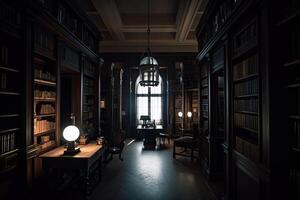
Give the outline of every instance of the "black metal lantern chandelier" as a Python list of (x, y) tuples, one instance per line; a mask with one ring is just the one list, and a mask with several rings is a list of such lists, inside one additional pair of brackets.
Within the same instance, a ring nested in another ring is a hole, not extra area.
[(141, 81), (139, 82), (141, 86), (157, 86), (159, 83), (159, 68), (157, 60), (153, 57), (152, 58), (150, 47), (150, 0), (148, 0), (148, 20), (147, 39), (147, 50), (146, 57), (145, 57), (140, 61), (139, 66), (141, 78)]

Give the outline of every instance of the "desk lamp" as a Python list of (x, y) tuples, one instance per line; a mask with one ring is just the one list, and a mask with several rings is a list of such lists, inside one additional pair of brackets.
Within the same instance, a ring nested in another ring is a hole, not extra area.
[(75, 140), (77, 140), (80, 134), (80, 133), (79, 129), (75, 126), (75, 117), (72, 113), (71, 118), (74, 125), (70, 125), (66, 127), (63, 131), (63, 135), (64, 139), (68, 141), (67, 145), (67, 149), (64, 151), (64, 155), (75, 155), (76, 153), (80, 152), (80, 148), (77, 147), (76, 149), (75, 144)]

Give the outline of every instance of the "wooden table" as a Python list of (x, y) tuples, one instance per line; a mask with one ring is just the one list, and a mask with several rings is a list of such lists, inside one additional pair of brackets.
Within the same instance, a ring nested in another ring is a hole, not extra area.
[(72, 156), (67, 156), (63, 155), (65, 148), (63, 145), (39, 156), (42, 160), (44, 170), (45, 169), (53, 168), (54, 169), (73, 169), (82, 170), (84, 173), (85, 190), (86, 196), (91, 192), (89, 187), (90, 183), (90, 169), (93, 164), (99, 163), (98, 171), (99, 175), (99, 179), (101, 179), (101, 159), (104, 152), (104, 149), (102, 145), (97, 145), (96, 142), (90, 142), (89, 144), (83, 145), (79, 145), (81, 151), (77, 154)]
[(162, 125), (156, 125), (155, 127), (151, 127), (147, 128), (148, 127), (142, 127), (142, 125), (138, 125), (137, 128), (138, 134), (142, 134), (142, 135), (144, 139), (143, 143), (144, 147), (144, 149), (155, 149), (156, 147), (156, 137), (157, 137), (159, 133), (163, 131), (163, 129)]

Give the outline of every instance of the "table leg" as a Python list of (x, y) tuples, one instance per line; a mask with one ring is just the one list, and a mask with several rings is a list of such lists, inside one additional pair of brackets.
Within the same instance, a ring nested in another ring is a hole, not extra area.
[(99, 178), (99, 182), (102, 178), (102, 155), (99, 159), (98, 164), (99, 165), (98, 167), (98, 171), (99, 175), (98, 173)]
[(85, 178), (84, 176), (85, 180), (85, 191), (86, 197), (90, 194), (90, 190), (89, 185), (90, 187), (90, 183), (89, 180), (90, 182), (89, 177), (89, 168), (87, 168), (85, 174)]

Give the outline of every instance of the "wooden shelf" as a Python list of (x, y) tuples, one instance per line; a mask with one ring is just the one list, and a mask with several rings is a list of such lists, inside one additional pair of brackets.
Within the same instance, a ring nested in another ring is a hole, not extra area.
[(51, 133), (55, 133), (56, 131), (56, 129), (52, 129), (47, 131), (36, 133), (34, 133), (35, 138), (36, 137)]
[(291, 119), (300, 120), (300, 115), (292, 115), (288, 117)]
[(255, 133), (259, 133), (259, 131), (257, 130), (252, 129), (244, 127), (235, 127), (236, 130), (241, 129), (247, 130), (247, 131)]
[[(53, 143), (53, 144), (46, 148), (39, 150), (38, 153), (40, 155), (48, 151), (49, 151), (55, 147), (56, 147), (56, 143)], [(37, 147), (39, 146), (41, 145), (37, 145)]]
[(20, 117), (20, 114), (0, 114), (0, 118), (7, 118), (16, 117)]
[(292, 21), (294, 19), (300, 16), (300, 10), (298, 11), (297, 11), (293, 13), (285, 18), (281, 20), (277, 23), (277, 26), (281, 26), (287, 24), (287, 23)]
[(253, 115), (258, 115), (258, 113), (257, 112), (243, 111), (235, 111), (234, 113), (246, 114)]
[(287, 88), (296, 88), (300, 87), (300, 83), (293, 83), (295, 84), (290, 84), (285, 87)]
[(0, 70), (3, 70), (11, 72), (19, 73), (20, 71), (19, 70), (8, 67), (5, 67), (0, 65)]
[(56, 61), (56, 59), (53, 55), (53, 53), (47, 49), (43, 49), (41, 48), (35, 47), (34, 52), (36, 54), (52, 61)]
[(22, 95), (20, 93), (16, 92), (2, 91), (0, 91), (0, 95), (8, 95), (17, 96)]
[(208, 75), (205, 76), (199, 78), (202, 80), (208, 78)]
[(57, 100), (54, 98), (34, 98), (35, 101), (48, 102), (54, 102)]
[(18, 152), (18, 149), (14, 149), (14, 150), (9, 151), (2, 154), (0, 154), (0, 158), (3, 158), (8, 156), (12, 154), (14, 154)]
[(257, 42), (256, 42), (248, 46), (247, 44), (247, 48), (246, 48), (242, 50), (237, 54), (235, 54), (232, 58), (233, 61), (238, 60), (245, 55), (250, 53), (251, 51), (255, 50), (257, 46)]
[(54, 113), (50, 113), (52, 114), (44, 114), (36, 115), (33, 117), (38, 118), (49, 117), (53, 117), (57, 115)]
[(296, 59), (298, 60), (294, 60), (284, 64), (284, 67), (289, 67), (296, 66), (300, 64), (300, 59)]
[(35, 78), (34, 81), (37, 85), (38, 84), (50, 86), (56, 86), (56, 82), (45, 80)]
[(235, 96), (233, 97), (237, 99), (244, 98), (251, 98), (258, 97), (258, 94), (250, 94), (248, 95), (243, 95)]
[(234, 83), (244, 81), (246, 81), (253, 78), (257, 78), (258, 76), (258, 74), (252, 74), (238, 79), (236, 79), (233, 81)]
[(14, 128), (10, 129), (0, 130), (0, 134), (5, 133), (16, 131), (20, 130), (20, 128)]

